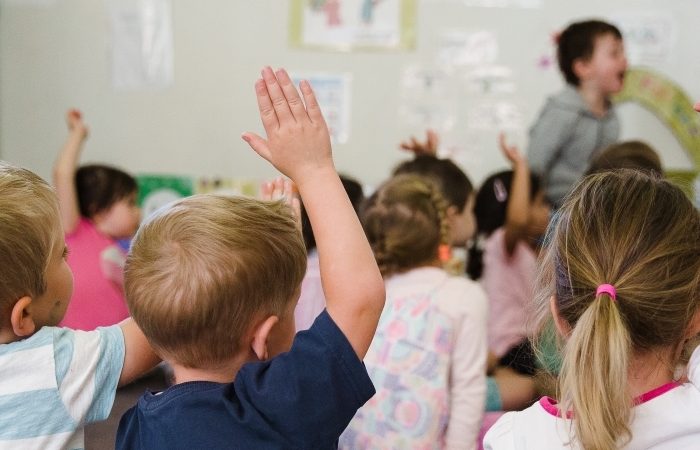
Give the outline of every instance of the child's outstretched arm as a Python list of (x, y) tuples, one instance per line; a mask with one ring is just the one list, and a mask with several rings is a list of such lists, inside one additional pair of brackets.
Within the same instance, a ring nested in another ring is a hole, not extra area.
[(508, 145), (506, 141), (503, 132), (499, 136), (499, 144), (504, 156), (508, 159), (512, 166), (513, 170), (513, 176), (510, 194), (507, 203), (505, 229), (505, 237), (506, 251), (508, 255), (512, 255), (519, 240), (523, 238), (527, 231), (529, 216), (530, 198), (530, 172), (527, 161), (520, 153), (517, 147)]
[(145, 336), (133, 319), (129, 318), (121, 322), (119, 325), (124, 336), (125, 348), (125, 354), (124, 363), (118, 384), (120, 387), (128, 384), (155, 367), (161, 361), (160, 357), (156, 355)]
[(335, 169), (332, 158), (329, 132), (314, 94), (307, 81), (301, 83), (303, 102), (285, 70), (273, 71), (267, 66), (262, 72), (263, 78), (257, 81), (255, 86), (261, 119), (267, 135), (267, 140), (253, 133), (244, 133), (242, 137), (261, 156), (296, 183), (311, 222), (318, 248), (321, 276), (329, 314), (344, 334), (359, 357), (363, 358), (372, 340), (384, 304), (385, 292), (382, 278), (362, 228)]
[(59, 202), (61, 221), (65, 233), (70, 233), (77, 227), (80, 217), (80, 213), (75, 182), (75, 173), (82, 146), (88, 135), (88, 129), (82, 120), (81, 113), (75, 109), (71, 109), (66, 114), (66, 121), (68, 126), (69, 134), (55, 162), (53, 169), (53, 179)]

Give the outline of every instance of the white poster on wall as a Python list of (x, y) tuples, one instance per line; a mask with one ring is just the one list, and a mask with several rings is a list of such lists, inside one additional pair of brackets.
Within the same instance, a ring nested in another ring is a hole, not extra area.
[(611, 19), (620, 29), (623, 35), (626, 55), (630, 63), (634, 65), (649, 65), (668, 61), (676, 42), (677, 26), (672, 14), (664, 11), (631, 11), (613, 15)]
[(109, 0), (108, 6), (111, 37), (112, 67), (112, 80), (114, 88), (121, 90), (162, 89), (170, 86), (173, 81), (173, 35), (171, 19), (171, 0), (137, 0), (133, 1)]
[(439, 68), (414, 65), (406, 68), (403, 72), (400, 87), (400, 95), (399, 116), (402, 123), (410, 129), (415, 130), (422, 130), (426, 128), (431, 128), (441, 133), (451, 130), (455, 125), (457, 118), (457, 98), (454, 87), (455, 83), (454, 77), (444, 70)]
[(441, 66), (450, 68), (464, 66), (473, 66), (494, 63), (498, 57), (498, 42), (495, 32), (483, 30), (479, 31), (447, 30), (440, 34), (440, 41), (438, 53), (438, 62)]
[(315, 73), (294, 72), (289, 74), (297, 87), (301, 80), (307, 80), (311, 85), (330, 131), (332, 143), (345, 143), (349, 140), (351, 119), (351, 86), (352, 78), (350, 74)]

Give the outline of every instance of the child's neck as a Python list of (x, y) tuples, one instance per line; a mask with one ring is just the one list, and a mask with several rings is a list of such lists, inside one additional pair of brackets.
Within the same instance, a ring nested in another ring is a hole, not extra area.
[(576, 88), (590, 111), (598, 118), (604, 117), (607, 113), (609, 108), (609, 99), (597, 86), (585, 81), (581, 81), (581, 84)]
[(186, 367), (174, 361), (168, 361), (173, 370), (174, 376), (174, 384), (177, 384), (194, 381), (206, 381), (220, 383), (229, 383), (233, 382), (238, 372), (242, 366), (247, 361), (240, 358), (235, 358), (230, 361), (225, 362), (216, 367), (210, 368), (196, 368)]
[(667, 352), (651, 352), (647, 354), (633, 357), (630, 362), (628, 381), (631, 397), (636, 398), (656, 388), (673, 381), (673, 365), (671, 361), (671, 351)]

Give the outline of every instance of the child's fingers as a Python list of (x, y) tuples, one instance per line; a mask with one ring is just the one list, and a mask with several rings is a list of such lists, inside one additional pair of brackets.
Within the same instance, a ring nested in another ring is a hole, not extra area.
[(278, 81), (287, 100), (290, 109), (294, 117), (297, 121), (302, 120), (308, 120), (308, 115), (297, 90), (285, 69), (280, 69), (276, 72)]
[(280, 86), (276, 76), (270, 67), (266, 67), (262, 70), (262, 74), (269, 96), (269, 98), (280, 123), (294, 119), (289, 108), (288, 102)]
[(265, 129), (268, 134), (279, 127), (279, 121), (271, 101), (265, 81), (260, 79), (255, 82), (255, 90), (261, 119)]
[(317, 123), (325, 123), (320, 107), (317, 101), (314, 93), (308, 81), (302, 80), (300, 84), (300, 88), (304, 99), (304, 101), (308, 115), (312, 122)]
[(271, 154), (268, 147), (266, 140), (254, 133), (247, 132), (241, 136), (244, 141), (248, 143), (253, 150), (267, 161), (271, 161)]
[(699, 102), (694, 105), (694, 109), (698, 112), (700, 112), (700, 102)]
[(260, 199), (266, 201), (271, 201), (272, 199), (272, 194), (273, 188), (272, 183), (268, 182), (262, 182), (260, 186)]

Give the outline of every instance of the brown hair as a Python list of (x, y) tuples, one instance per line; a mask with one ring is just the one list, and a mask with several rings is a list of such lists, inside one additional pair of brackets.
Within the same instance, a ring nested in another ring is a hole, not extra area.
[(641, 141), (634, 140), (614, 144), (604, 149), (594, 157), (590, 164), (587, 174), (595, 173), (605, 171), (625, 168), (643, 171), (654, 175), (663, 176), (663, 170), (660, 158), (657, 152), (649, 145)]
[(474, 190), (473, 186), (468, 177), (456, 163), (450, 159), (442, 159), (432, 155), (423, 155), (418, 155), (413, 159), (399, 164), (393, 171), (393, 176), (404, 174), (413, 174), (423, 176), (431, 179), (438, 187), (443, 197), (449, 206), (454, 206), (458, 213), (462, 213), (469, 197)]
[[(562, 411), (573, 411), (574, 438), (586, 449), (609, 449), (621, 446), (631, 437), (630, 426), (632, 399), (628, 387), (628, 368), (634, 355), (650, 355), (667, 348), (680, 348), (690, 321), (698, 308), (698, 285), (700, 277), (700, 219), (696, 210), (682, 191), (667, 181), (632, 170), (621, 170), (587, 176), (567, 198), (550, 225), (542, 258), (535, 303), (541, 328), (552, 318), (549, 312), (550, 299), (554, 294), (559, 315), (572, 327), (563, 349), (563, 364), (560, 374), (559, 395)], [(616, 302), (607, 294), (595, 295), (600, 284), (612, 284), (618, 293)]]
[(288, 206), (280, 202), (263, 202), (246, 198), (206, 194), (182, 199), (151, 217), (139, 230), (134, 240), (125, 268), (125, 284), (127, 300), (132, 316), (157, 351), (188, 367), (203, 368), (215, 366), (228, 360), (241, 350), (242, 339), (254, 321), (269, 315), (284, 317), (285, 311), (300, 285), (306, 269), (306, 254), (301, 234)]
[(28, 170), (16, 167), (0, 161), (0, 264), (2, 271), (0, 278), (0, 320), (7, 320), (9, 312), (17, 300), (26, 295), (37, 297), (43, 294), (47, 288), (45, 275), (57, 239), (62, 239), (57, 198), (55, 192), (49, 184), (37, 175)]
[(104, 165), (87, 165), (79, 168), (75, 175), (75, 182), (80, 212), (83, 217), (92, 218), (97, 214), (107, 210), (117, 202), (137, 192), (138, 188), (136, 180), (129, 174), (119, 169)]
[(580, 85), (580, 81), (573, 68), (574, 63), (577, 59), (588, 60), (592, 57), (595, 49), (595, 42), (598, 37), (609, 34), (620, 40), (622, 39), (622, 35), (618, 28), (611, 24), (600, 20), (589, 20), (570, 24), (559, 36), (557, 50), (559, 67), (567, 83), (576, 86)]
[(381, 186), (368, 200), (361, 213), (362, 224), (383, 276), (399, 273), (434, 261), (437, 256), (439, 245), (447, 242), (447, 229), (446, 211), (447, 205), (438, 187), (429, 179), (415, 175), (397, 175)]

